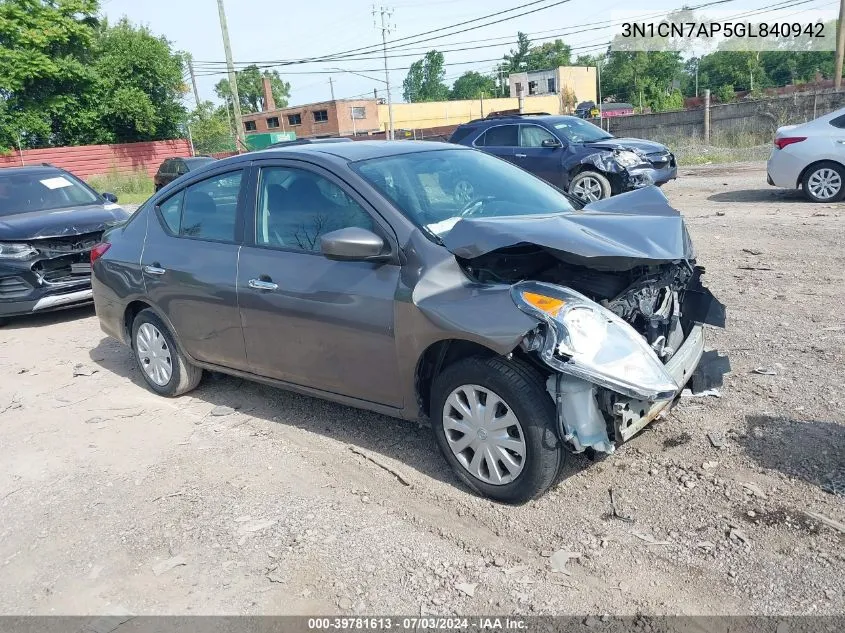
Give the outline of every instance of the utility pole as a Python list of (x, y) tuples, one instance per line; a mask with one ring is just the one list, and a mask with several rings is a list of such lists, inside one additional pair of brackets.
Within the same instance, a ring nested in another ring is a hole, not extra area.
[(697, 98), (699, 95), (699, 73), (700, 57), (696, 58), (695, 75), (695, 97)]
[(192, 84), (195, 101), (197, 107), (199, 107), (200, 102), (199, 97), (195, 74), (192, 62), (192, 56), (190, 53), (186, 53), (185, 56)]
[(246, 147), (237, 83), (237, 79), (233, 63), (223, 0), (218, 0), (218, 5), (219, 19), (220, 23), (225, 55), (227, 64), (230, 91), (234, 113), (237, 151), (240, 153), (242, 147)]
[(330, 88), (331, 96), (331, 100), (335, 102), (335, 95), (333, 85), (333, 78), (329, 77)]
[(834, 84), (835, 89), (839, 90), (841, 86), (842, 75), (843, 71), (843, 55), (845, 52), (845, 0), (840, 0), (839, 17), (838, 23), (837, 38)]
[(599, 127), (603, 129), (603, 122), (602, 118), (603, 114), (602, 107), (601, 80), (601, 58), (597, 58), (597, 73), (598, 95), (598, 102), (597, 106), (599, 111)]
[[(382, 35), (383, 45), (383, 53), (385, 77), (389, 117), (389, 123), (388, 140), (394, 140), (394, 123), (393, 108), (389, 74), (387, 56), (387, 36), (391, 31), (391, 26), (388, 21), (392, 16), (393, 10), (383, 6), (377, 10), (375, 5), (373, 5), (373, 14), (375, 19), (376, 13), (380, 13), (380, 27)], [(377, 22), (375, 26), (378, 30), (379, 26)]]

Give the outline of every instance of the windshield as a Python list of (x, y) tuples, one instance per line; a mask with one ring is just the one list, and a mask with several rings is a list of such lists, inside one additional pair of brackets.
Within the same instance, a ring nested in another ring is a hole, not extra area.
[(59, 171), (40, 171), (29, 173), (4, 173), (0, 169), (0, 217), (23, 213), (96, 204), (103, 204), (103, 200), (94, 192), (74, 177)]
[(539, 215), (573, 210), (573, 205), (563, 193), (536, 177), (504, 161), (479, 151), (455, 150), (421, 152), (361, 161), (353, 165), (360, 175), (393, 202), (401, 212), (418, 225), (439, 236), (445, 235), (461, 218), (483, 218), (520, 215)]
[(560, 135), (570, 142), (578, 143), (598, 141), (615, 138), (614, 137), (595, 125), (587, 121), (573, 117), (557, 123), (553, 125)]

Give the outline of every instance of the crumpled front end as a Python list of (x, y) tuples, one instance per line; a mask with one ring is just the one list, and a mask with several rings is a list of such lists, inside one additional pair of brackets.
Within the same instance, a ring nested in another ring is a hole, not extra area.
[(547, 388), (557, 407), (560, 435), (578, 452), (589, 450), (612, 453), (616, 445), (629, 439), (671, 405), (694, 374), (704, 354), (704, 326), (725, 327), (725, 308), (700, 281), (705, 269), (696, 265), (694, 251), (682, 218), (657, 188), (650, 188), (587, 205), (583, 210), (543, 217), (461, 220), (446, 237), (446, 243), (468, 275), (480, 283), (510, 284), (510, 296), (518, 309), (536, 320), (537, 325), (522, 338), (521, 351), (548, 372)]

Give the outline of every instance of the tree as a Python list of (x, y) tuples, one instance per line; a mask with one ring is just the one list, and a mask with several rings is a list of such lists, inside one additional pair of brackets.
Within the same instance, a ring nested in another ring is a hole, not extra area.
[(420, 60), (413, 62), (403, 84), (403, 96), (406, 102), (445, 101), (449, 96), (449, 89), (443, 82), (445, 75), (443, 54), (435, 50), (431, 50)]
[(496, 93), (496, 86), (494, 81), (491, 77), (483, 75), (475, 71), (467, 71), (454, 82), (449, 98), (453, 100), (470, 99), (477, 99), (483, 96), (491, 97)]
[(681, 96), (675, 86), (681, 76), (683, 64), (679, 53), (671, 51), (631, 52), (614, 51), (608, 55), (601, 71), (601, 83), (602, 95), (617, 101), (628, 102), (650, 108), (654, 111), (681, 108), (683, 104)]
[(547, 42), (535, 47), (531, 47), (525, 59), (525, 71), (530, 72), (554, 68), (571, 65), (571, 47), (566, 44), (562, 40), (558, 39), (553, 42)]
[(3, 0), (0, 4), (0, 147), (7, 148), (21, 143), (25, 147), (37, 147), (163, 139), (177, 136), (185, 114), (178, 100), (184, 90), (181, 58), (172, 51), (168, 42), (151, 34), (146, 28), (135, 28), (124, 19), (112, 27), (97, 18), (100, 3), (96, 0)]
[[(267, 77), (270, 81), (273, 99), (277, 108), (283, 108), (287, 106), (290, 93), (290, 84), (282, 80), (278, 72), (266, 70), (261, 72), (257, 65), (251, 65), (236, 73), (238, 93), (241, 108), (244, 113), (258, 112), (265, 110), (263, 79)], [(231, 104), (231, 87), (228, 79), (223, 79), (215, 85), (216, 96)]]
[(211, 154), (221, 152), (235, 151), (236, 147), (226, 107), (215, 107), (211, 101), (202, 101), (190, 115), (189, 121), (192, 139), (196, 153), (203, 154)]
[(103, 26), (98, 37), (94, 69), (98, 78), (97, 90), (101, 104), (101, 124), (111, 137), (110, 142), (127, 142), (179, 137), (179, 129), (185, 118), (185, 111), (179, 100), (187, 89), (183, 80), (183, 57), (172, 50), (169, 42), (165, 38), (153, 36), (146, 27), (135, 27), (124, 18), (113, 27)]
[(517, 37), (517, 45), (516, 49), (512, 49), (504, 57), (504, 62), (501, 66), (502, 71), (507, 74), (524, 71), (523, 65), (526, 63), (531, 48), (531, 44), (530, 40), (526, 34), (522, 32), (518, 32)]
[(729, 103), (735, 99), (735, 91), (733, 85), (729, 84), (725, 84), (717, 88), (714, 92), (714, 96), (719, 103)]

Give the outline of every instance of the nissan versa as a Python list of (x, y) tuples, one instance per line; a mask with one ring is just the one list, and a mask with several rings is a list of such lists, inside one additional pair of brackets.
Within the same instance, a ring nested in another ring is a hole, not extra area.
[[(476, 491), (498, 500), (521, 503), (550, 487), (568, 451), (611, 453), (670, 405), (698, 365), (704, 349), (703, 324), (724, 326), (724, 307), (704, 288), (684, 221), (655, 186), (581, 207), (579, 202), (523, 170), (477, 150), (434, 142), (360, 142), (304, 145), (256, 152), (215, 162), (161, 189), (123, 225), (109, 230), (92, 253), (95, 308), (105, 332), (130, 346), (149, 388), (164, 396), (176, 396), (197, 387), (204, 369), (220, 371), (406, 419), (429, 418), (440, 450), (459, 477)], [(471, 184), (475, 196), (465, 201), (444, 185), (456, 171)]]

